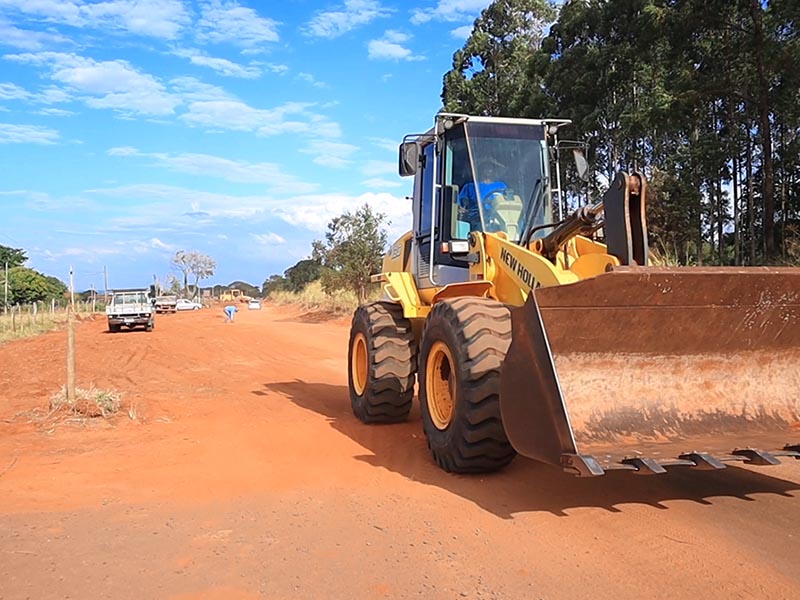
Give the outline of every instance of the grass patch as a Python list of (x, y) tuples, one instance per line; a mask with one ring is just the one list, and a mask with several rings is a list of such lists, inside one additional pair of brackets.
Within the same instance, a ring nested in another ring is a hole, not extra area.
[[(0, 344), (15, 340), (37, 336), (61, 328), (66, 324), (67, 312), (65, 308), (59, 307), (54, 312), (48, 308), (41, 308), (35, 313), (30, 306), (12, 307), (6, 315), (0, 309)], [(76, 303), (76, 321), (105, 317), (103, 312), (91, 312), (90, 307), (82, 307)]]
[(0, 313), (0, 343), (36, 336), (59, 328), (65, 324), (66, 320), (66, 313), (40, 313), (36, 315), (22, 313), (4, 315)]
[(107, 418), (119, 412), (121, 404), (121, 395), (116, 392), (99, 389), (93, 386), (89, 388), (76, 388), (74, 401), (70, 402), (67, 398), (66, 386), (62, 386), (62, 388), (50, 398), (50, 408), (51, 412), (65, 411), (72, 415), (90, 418), (102, 417)]
[[(354, 291), (346, 290), (339, 290), (331, 293), (325, 292), (320, 281), (309, 283), (302, 291), (296, 293), (284, 291), (273, 292), (269, 296), (269, 300), (279, 305), (296, 305), (306, 310), (332, 313), (344, 315), (352, 313), (359, 304), (357, 295)], [(373, 301), (379, 299), (381, 295), (381, 289), (377, 288), (370, 296), (367, 301)]]

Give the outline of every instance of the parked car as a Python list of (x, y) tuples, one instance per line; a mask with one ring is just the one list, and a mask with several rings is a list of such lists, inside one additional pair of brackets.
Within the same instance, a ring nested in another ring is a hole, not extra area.
[(177, 300), (176, 305), (176, 310), (180, 311), (187, 310), (197, 310), (203, 307), (201, 303), (187, 299), (182, 298)]
[(168, 313), (175, 312), (177, 300), (177, 296), (173, 295), (164, 295), (156, 298), (155, 303), (155, 308), (157, 313)]
[(261, 301), (258, 299), (250, 299), (248, 303), (248, 309), (253, 310), (260, 310), (261, 308)]

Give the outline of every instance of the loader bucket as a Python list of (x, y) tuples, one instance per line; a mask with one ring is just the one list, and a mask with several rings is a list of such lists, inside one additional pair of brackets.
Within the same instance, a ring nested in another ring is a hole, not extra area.
[(537, 289), (522, 307), (512, 311), (512, 340), (501, 373), (500, 409), (508, 438), (519, 454), (557, 465), (577, 475), (599, 475), (610, 469), (628, 469), (644, 474), (663, 473), (666, 467), (680, 465), (701, 469), (718, 469), (733, 461), (754, 464), (776, 464), (779, 457), (800, 457), (800, 268), (700, 268), (618, 267), (607, 273), (572, 284)]

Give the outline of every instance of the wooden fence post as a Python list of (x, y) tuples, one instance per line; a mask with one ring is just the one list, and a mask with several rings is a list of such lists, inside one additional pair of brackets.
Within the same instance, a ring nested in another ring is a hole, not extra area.
[(73, 406), (75, 401), (75, 346), (74, 323), (74, 314), (71, 306), (68, 306), (67, 311), (67, 401), (70, 406)]

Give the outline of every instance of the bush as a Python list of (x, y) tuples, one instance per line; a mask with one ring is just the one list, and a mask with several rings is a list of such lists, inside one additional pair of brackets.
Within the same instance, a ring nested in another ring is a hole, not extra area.
[[(357, 293), (351, 290), (339, 290), (328, 292), (324, 290), (321, 281), (313, 281), (299, 292), (281, 291), (275, 291), (270, 294), (269, 299), (279, 305), (294, 304), (308, 310), (315, 310), (340, 314), (348, 314), (355, 310), (359, 304)], [(369, 294), (367, 301), (376, 300), (380, 297), (380, 289), (376, 286)]]

